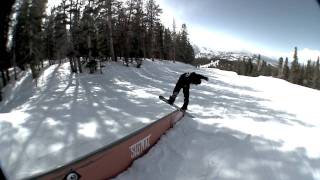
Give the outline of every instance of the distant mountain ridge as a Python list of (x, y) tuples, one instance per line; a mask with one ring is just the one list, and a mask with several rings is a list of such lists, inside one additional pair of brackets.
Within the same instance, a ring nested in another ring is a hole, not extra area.
[[(198, 49), (198, 53), (196, 55), (197, 58), (206, 58), (210, 60), (216, 61), (217, 60), (224, 60), (233, 61), (247, 59), (252, 59), (253, 62), (257, 62), (259, 54), (250, 52), (245, 50), (239, 51), (221, 51), (213, 50), (209, 48), (205, 47), (202, 47)], [(260, 58), (262, 61), (266, 61), (267, 63), (272, 65), (275, 66), (278, 62), (276, 59), (260, 54)]]

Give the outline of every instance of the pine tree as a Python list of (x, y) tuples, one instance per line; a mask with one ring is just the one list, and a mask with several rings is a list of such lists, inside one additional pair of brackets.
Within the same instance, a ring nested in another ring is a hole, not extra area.
[(9, 30), (10, 17), (12, 10), (12, 6), (14, 5), (15, 1), (16, 0), (4, 0), (6, 1), (1, 1), (0, 6), (1, 4), (0, 23), (0, 54), (1, 52), (0, 67), (1, 71), (5, 70), (6, 69), (10, 67), (9, 55), (7, 51), (7, 45)]
[[(72, 71), (74, 72), (78, 71), (76, 69), (76, 65), (77, 66), (80, 73), (82, 73), (82, 68), (80, 60), (80, 15), (80, 11), (82, 8), (82, 2), (81, 4), (80, 0), (75, 0), (77, 1), (70, 0), (69, 16), (69, 20), (70, 30), (69, 28), (70, 33), (69, 54), (71, 53), (72, 54), (70, 59), (69, 59)], [(76, 58), (76, 61), (75, 61), (71, 58)]]
[(320, 64), (319, 60), (320, 62), (319, 56), (318, 58), (315, 66), (312, 82), (312, 87), (316, 89), (320, 89)]
[(289, 77), (289, 81), (295, 84), (298, 84), (300, 73), (300, 68), (298, 60), (297, 49), (297, 47), (295, 47), (294, 50), (293, 60), (291, 64), (290, 74)]
[(262, 64), (261, 60), (261, 56), (259, 53), (257, 63), (257, 69), (259, 75), (260, 73)]
[(143, 5), (141, 0), (137, 0), (133, 3), (135, 3), (134, 7), (134, 11), (132, 21), (131, 27), (132, 31), (131, 37), (130, 52), (130, 57), (135, 59), (135, 60), (137, 64), (137, 68), (140, 68), (142, 64), (142, 58), (144, 57), (145, 41), (144, 37), (146, 32), (144, 26), (144, 18)]
[(164, 34), (164, 59), (169, 60), (169, 59), (173, 60), (173, 47), (174, 49), (173, 41), (170, 30), (169, 29), (165, 29)]
[(239, 75), (240, 74), (241, 75), (245, 75), (246, 77), (247, 73), (247, 69), (246, 60), (244, 56), (241, 62), (240, 60), (240, 69), (241, 67)]
[(88, 58), (90, 60), (94, 57), (98, 57), (97, 48), (97, 39), (96, 35), (98, 34), (96, 30), (97, 30), (96, 25), (97, 25), (95, 19), (95, 8), (93, 4), (92, 5), (93, 0), (89, 0), (83, 11), (83, 13), (82, 17), (80, 21), (80, 49), (80, 56)]
[(248, 76), (252, 76), (253, 72), (253, 65), (252, 60), (253, 59), (249, 58), (247, 64), (247, 70), (246, 75)]
[(146, 17), (147, 27), (149, 31), (150, 38), (150, 42), (151, 52), (150, 50), (152, 60), (154, 60), (155, 46), (154, 48), (155, 43), (154, 28), (157, 22), (158, 23), (160, 21), (159, 17), (162, 12), (162, 10), (156, 2), (155, 0), (148, 0), (146, 4)]
[[(124, 1), (110, 0), (62, 0), (60, 5), (52, 9), (51, 13), (43, 22), (43, 7), (47, 1), (33, 0), (21, 0), (22, 3), (17, 14), (17, 25), (13, 32), (13, 43), (19, 66), (23, 67), (27, 64), (34, 64), (32, 69), (38, 71), (39, 65), (44, 58), (51, 59), (60, 59), (69, 58), (72, 72), (81, 71), (80, 57), (87, 57), (91, 59), (97, 57), (102, 58), (111, 57), (114, 61), (117, 56), (124, 57), (127, 63), (129, 63), (128, 58), (137, 60), (138, 65), (143, 57), (172, 59), (179, 58), (179, 60), (190, 64), (194, 58), (194, 51), (189, 41), (186, 25), (183, 25), (182, 29), (177, 35), (174, 29), (172, 33), (160, 23), (159, 17), (162, 11), (155, 0), (147, 0), (145, 5), (143, 0), (128, 0)], [(82, 2), (86, 7), (82, 7)]]
[(96, 39), (97, 37), (97, 47), (98, 55), (100, 58), (107, 59), (107, 57), (111, 57), (111, 60), (116, 61), (115, 48), (114, 44), (115, 44), (114, 34), (115, 26), (115, 22), (116, 8), (119, 3), (117, 0), (98, 0), (97, 5), (95, 8), (96, 19), (95, 21), (97, 30), (96, 32), (97, 34)]
[(30, 20), (29, 39), (30, 37), (29, 45), (29, 49), (30, 65), (33, 77), (33, 78), (37, 78), (39, 74), (40, 69), (39, 68), (40, 63), (41, 63), (43, 68), (43, 40), (43, 33), (42, 28), (43, 30), (43, 26), (44, 12), (45, 14), (47, 0), (32, 0), (31, 6), (30, 9)]
[(308, 60), (307, 65), (305, 68), (304, 75), (303, 74), (304, 78), (302, 83), (304, 83), (302, 84), (308, 87), (312, 87), (313, 71), (314, 68), (313, 68), (311, 60)]
[(263, 60), (262, 60), (260, 68), (260, 74), (264, 76), (267, 76), (267, 63)]
[(16, 58), (16, 62), (18, 66), (21, 70), (26, 70), (26, 64), (29, 63), (29, 55), (28, 57), (29, 52), (28, 49), (30, 38), (28, 34), (28, 30), (30, 25), (29, 18), (29, 6), (30, 4), (28, 0), (23, 0), (20, 5), (17, 12), (16, 25), (15, 23), (13, 34), (13, 50)]
[(128, 0), (126, 1), (125, 14), (125, 20), (123, 32), (124, 36), (124, 60), (126, 65), (129, 66), (129, 59), (127, 58), (131, 57), (132, 59), (132, 49), (131, 47), (133, 38), (132, 23), (132, 19), (134, 14), (134, 10), (136, 2), (135, 0)]
[(164, 28), (162, 24), (158, 23), (156, 23), (154, 31), (155, 36), (154, 53), (156, 58), (163, 59), (164, 53)]
[(55, 42), (53, 34), (54, 34), (54, 9), (52, 9), (51, 12), (51, 14), (46, 17), (44, 25), (44, 57), (49, 60), (50, 66), (51, 64), (52, 66), (55, 53), (54, 49), (55, 47)]
[[(66, 12), (65, 1), (63, 1), (61, 5), (54, 9), (54, 27), (53, 32), (54, 30), (53, 36), (55, 41), (54, 45), (55, 43), (55, 59), (59, 59), (60, 60), (66, 57), (67, 55), (68, 43), (67, 38), (68, 40), (67, 31), (67, 17)], [(73, 69), (72, 66), (71, 69)]]
[(265, 71), (265, 76), (272, 76), (273, 69), (271, 65), (269, 64), (268, 64)]
[(281, 57), (279, 58), (278, 67), (278, 71), (277, 76), (278, 78), (282, 78), (283, 76), (283, 58)]
[(177, 36), (176, 41), (176, 60), (187, 63), (192, 63), (195, 57), (193, 48), (189, 41), (188, 35), (187, 28), (186, 24), (183, 24), (180, 32)]
[(126, 45), (125, 47), (126, 41), (126, 35), (127, 37), (126, 26), (127, 20), (126, 11), (124, 7), (123, 8), (122, 3), (118, 3), (116, 7), (117, 11), (117, 19), (115, 25), (115, 29), (114, 34), (115, 38), (114, 40), (115, 54), (120, 57), (124, 57), (125, 55), (126, 49), (125, 51)]
[(173, 47), (173, 51), (172, 58), (174, 63), (176, 59), (176, 45), (177, 39), (176, 26), (175, 19), (173, 19), (173, 26), (172, 24), (173, 28), (172, 26), (173, 30), (172, 35)]
[(113, 21), (112, 17), (113, 13), (112, 8), (113, 0), (106, 0), (107, 2), (106, 1), (107, 7), (107, 19), (108, 29), (109, 39), (109, 43), (110, 55), (113, 61), (116, 61), (116, 58), (114, 50), (113, 33), (113, 25), (112, 21)]
[(285, 62), (283, 66), (283, 79), (288, 81), (289, 80), (289, 76), (290, 70), (288, 64), (288, 57), (286, 57)]
[[(7, 45), (9, 30), (10, 17), (12, 10), (12, 6), (14, 5), (15, 1), (16, 0), (8, 0), (4, 1), (1, 1), (0, 6), (1, 4), (0, 21), (0, 52), (1, 56), (0, 63), (0, 69), (2, 76), (2, 80), (4, 87), (7, 83), (7, 80), (9, 80), (5, 77), (9, 77), (8, 69), (10, 66), (10, 60), (9, 54), (7, 50)], [(2, 94), (1, 92), (2, 86), (0, 86), (0, 101), (2, 101)], [(5, 76), (5, 72), (7, 73)]]
[[(111, 57), (112, 60), (115, 61), (112, 56), (111, 53), (112, 50), (110, 48), (110, 36), (109, 38), (110, 31), (108, 23), (105, 22), (110, 20), (106, 20), (108, 16), (107, 15), (105, 11), (104, 14), (100, 14), (96, 20), (97, 26), (97, 47), (99, 54), (99, 58), (106, 59), (108, 58), (106, 57)], [(103, 4), (105, 2), (104, 0)]]
[(14, 52), (19, 67), (24, 70), (27, 63), (29, 63), (32, 71), (33, 78), (37, 78), (39, 71), (39, 66), (42, 61), (44, 56), (43, 51), (43, 35), (44, 37), (43, 30), (43, 21), (47, 0), (23, 0), (18, 12), (17, 18), (17, 22), (14, 28), (13, 38), (13, 42)]
[(296, 84), (303, 85), (305, 86), (306, 84), (306, 76), (305, 78), (306, 67), (303, 65), (300, 66), (299, 64), (299, 70), (298, 83)]

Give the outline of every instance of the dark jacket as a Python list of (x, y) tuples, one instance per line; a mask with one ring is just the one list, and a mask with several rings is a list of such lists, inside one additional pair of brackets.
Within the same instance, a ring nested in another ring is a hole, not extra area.
[(186, 110), (189, 102), (189, 94), (190, 84), (197, 84), (195, 85), (201, 84), (201, 80), (203, 79), (207, 81), (208, 81), (208, 77), (198, 74), (194, 72), (190, 72), (192, 73), (185, 73), (181, 75), (173, 91), (173, 93), (171, 97), (170, 95), (169, 102), (170, 104), (174, 103), (175, 99), (179, 93), (181, 89), (183, 89), (184, 97), (184, 103), (181, 109)]
[(177, 83), (181, 84), (183, 87), (184, 85), (197, 84), (195, 85), (201, 84), (201, 79), (208, 80), (208, 78), (200, 74), (198, 74), (194, 72), (187, 72), (189, 73), (185, 73), (181, 75)]

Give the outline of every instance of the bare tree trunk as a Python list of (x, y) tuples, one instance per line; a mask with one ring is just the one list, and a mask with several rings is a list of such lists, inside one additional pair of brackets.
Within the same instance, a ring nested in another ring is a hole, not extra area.
[(154, 37), (153, 22), (151, 24), (151, 56), (153, 62), (154, 60), (154, 47), (155, 41)]
[(110, 50), (110, 54), (113, 61), (116, 61), (115, 53), (114, 52), (113, 39), (113, 35), (112, 20), (112, 0), (107, 0), (108, 6), (108, 18), (107, 22), (109, 30), (109, 34)]
[(15, 50), (13, 50), (13, 54), (12, 63), (14, 70), (14, 79), (17, 80), (18, 80), (16, 66), (16, 57)]
[(41, 67), (43, 70), (44, 66), (44, 62), (45, 61), (41, 60)]
[[(146, 56), (146, 32), (145, 30), (142, 34), (142, 39), (143, 49), (142, 47), (143, 51), (143, 60), (145, 60)], [(143, 27), (144, 28), (145, 28), (144, 24)]]
[(154, 46), (155, 42), (154, 35), (154, 20), (153, 9), (151, 10), (151, 14), (150, 21), (152, 22), (150, 22), (151, 38), (151, 56), (153, 62), (154, 60)]
[[(33, 79), (36, 79), (38, 76), (38, 74), (36, 66), (37, 65), (35, 59), (33, 58), (37, 58), (34, 55), (33, 49), (33, 45), (32, 38), (29, 42), (29, 58), (31, 58), (30, 65), (31, 70)], [(29, 32), (31, 38), (33, 34), (32, 35), (31, 29), (30, 27)]]
[(176, 56), (176, 24), (174, 18), (173, 20), (173, 61), (175, 64)]
[(31, 63), (30, 66), (31, 66), (31, 70), (33, 79), (36, 79), (38, 77), (36, 67), (34, 63)]
[(128, 18), (125, 25), (125, 32), (126, 30), (125, 35), (126, 33), (125, 42), (125, 51), (124, 53), (125, 61), (127, 64), (127, 66), (129, 66), (129, 62), (128, 60), (130, 48), (129, 50), (129, 37), (130, 33), (129, 33), (131, 29), (130, 27), (130, 23), (131, 17), (133, 13), (133, 5), (132, 0), (130, 2), (129, 11)]
[(71, 57), (70, 56), (69, 61), (70, 65), (71, 73), (76, 73), (76, 69), (73, 62), (73, 58)]
[(103, 74), (102, 69), (102, 61), (100, 59), (99, 62), (100, 74)]
[(82, 69), (80, 58), (81, 57), (77, 57), (77, 61), (78, 65), (79, 73), (82, 73), (83, 72)]
[(13, 68), (14, 68), (14, 79), (17, 80), (18, 80), (16, 67), (15, 64)]
[(3, 85), (3, 87), (7, 85), (7, 82), (4, 70), (2, 68), (1, 70), (1, 74)]
[(10, 77), (9, 69), (6, 69), (6, 73), (7, 79), (9, 82), (11, 78)]
[(92, 49), (91, 41), (90, 32), (89, 35), (87, 37), (87, 43), (89, 52), (88, 55), (90, 61), (92, 58), (92, 54), (91, 47)]

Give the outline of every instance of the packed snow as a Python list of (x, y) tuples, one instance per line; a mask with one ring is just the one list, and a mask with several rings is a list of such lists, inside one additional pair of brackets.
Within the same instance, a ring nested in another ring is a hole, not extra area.
[[(0, 106), (0, 162), (9, 179), (19, 179), (47, 170), (75, 159), (117, 140), (173, 111), (173, 108), (158, 100), (158, 94), (169, 96), (180, 74), (189, 71), (195, 71), (209, 77), (209, 82), (205, 82), (198, 86), (191, 86), (189, 111), (195, 118), (185, 117), (158, 142), (146, 155), (134, 162), (128, 170), (115, 178), (119, 180), (130, 179), (233, 179), (263, 180), (276, 179), (283, 180), (320, 179), (320, 148), (317, 137), (320, 137), (320, 127), (318, 107), (320, 100), (320, 91), (294, 85), (282, 80), (268, 77), (252, 77), (238, 76), (237, 73), (205, 68), (198, 69), (185, 64), (166, 61), (153, 61), (145, 60), (141, 69), (123, 66), (120, 62), (107, 63), (102, 74), (70, 74), (68, 63), (47, 67), (37, 82), (32, 82), (30, 73), (21, 74), (20, 81), (7, 87), (4, 92), (6, 97)], [(182, 106), (183, 96), (181, 91), (176, 103)]]

